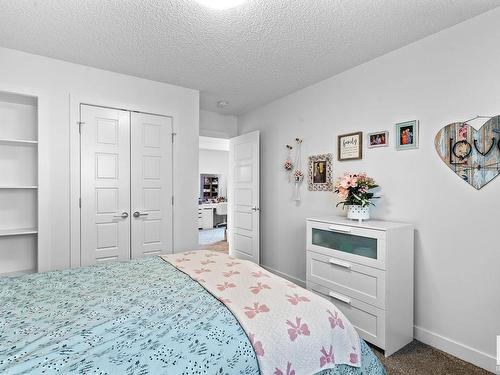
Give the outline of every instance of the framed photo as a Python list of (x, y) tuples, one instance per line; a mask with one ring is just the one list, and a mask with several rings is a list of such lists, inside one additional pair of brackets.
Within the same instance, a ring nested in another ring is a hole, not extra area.
[(404, 122), (395, 124), (396, 149), (399, 150), (413, 149), (418, 148), (419, 124), (417, 120)]
[(353, 133), (341, 135), (338, 136), (338, 160), (340, 161), (360, 159), (362, 158), (362, 132)]
[(328, 153), (329, 154), (323, 154), (311, 156), (309, 158), (309, 167), (308, 186), (308, 190), (313, 191), (333, 191), (332, 172), (332, 154)]
[(379, 132), (369, 133), (367, 139), (368, 137), (368, 143), (367, 148), (387, 147), (389, 143), (389, 132), (387, 131), (381, 131)]

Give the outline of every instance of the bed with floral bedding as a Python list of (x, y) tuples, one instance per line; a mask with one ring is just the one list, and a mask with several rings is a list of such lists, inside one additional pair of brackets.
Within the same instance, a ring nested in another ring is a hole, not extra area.
[[(251, 318), (255, 332), (247, 332), (249, 325), (229, 303), (215, 293), (176, 263), (176, 258), (168, 259), (154, 257), (124, 262), (109, 263), (96, 266), (0, 279), (0, 374), (251, 374), (302, 375), (296, 367), (305, 364), (294, 363), (295, 357), (286, 357), (285, 348), (265, 342), (265, 348), (255, 337), (266, 337)], [(310, 360), (315, 361), (321, 375), (385, 374), (385, 370), (366, 343), (359, 338), (358, 355), (350, 365), (348, 355), (345, 361), (336, 358), (337, 347), (323, 344)], [(302, 337), (313, 336), (314, 323), (310, 321), (307, 331), (302, 323), (292, 319), (286, 327), (284, 336), (298, 345)], [(276, 362), (283, 356), (289, 360), (271, 369), (274, 362), (263, 363), (263, 351)], [(252, 297), (248, 299), (249, 310), (242, 310), (245, 316), (255, 315)], [(277, 283), (286, 281), (259, 268)], [(289, 313), (296, 305), (289, 301), (282, 310)], [(338, 325), (350, 326), (347, 320), (342, 323), (332, 314), (338, 332)], [(230, 282), (228, 277), (221, 275), (221, 283)], [(295, 294), (300, 298), (304, 293), (290, 293), (293, 302)], [(330, 329), (332, 320), (325, 323), (325, 330)], [(189, 259), (189, 253), (174, 255)], [(198, 256), (204, 256), (208, 253), (192, 252)], [(298, 286), (290, 288), (308, 292)], [(250, 289), (250, 296), (259, 294)], [(211, 264), (207, 263), (203, 268), (210, 269)], [(330, 312), (336, 312), (333, 304)]]

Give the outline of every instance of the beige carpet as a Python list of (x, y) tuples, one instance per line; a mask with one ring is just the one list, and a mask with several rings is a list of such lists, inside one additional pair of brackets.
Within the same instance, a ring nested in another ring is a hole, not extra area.
[(373, 351), (385, 366), (389, 375), (480, 375), (493, 374), (489, 372), (434, 348), (424, 344), (416, 340), (414, 341), (396, 353), (387, 358), (376, 348), (372, 347)]

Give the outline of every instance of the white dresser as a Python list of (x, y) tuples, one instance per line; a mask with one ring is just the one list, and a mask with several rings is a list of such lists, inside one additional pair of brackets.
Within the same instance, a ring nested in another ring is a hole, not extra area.
[(307, 219), (307, 288), (330, 299), (348, 318), (365, 340), (385, 350), (385, 355), (389, 356), (413, 340), (413, 302), (414, 288), (413, 283), (414, 265), (414, 230), (413, 225), (375, 220), (369, 220), (361, 223), (340, 217)]

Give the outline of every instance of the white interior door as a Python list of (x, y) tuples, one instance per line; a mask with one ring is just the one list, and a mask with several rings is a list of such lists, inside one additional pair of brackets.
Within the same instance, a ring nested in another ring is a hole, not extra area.
[(81, 135), (81, 265), (85, 266), (108, 260), (125, 260), (130, 258), (130, 113), (126, 111), (85, 105), (80, 105)]
[(131, 116), (131, 224), (132, 254), (133, 258), (156, 254), (172, 252), (172, 119), (167, 117), (133, 112)]
[(228, 205), (229, 254), (237, 258), (245, 259), (259, 264), (259, 218), (260, 214), (259, 199), (259, 187), (260, 173), (259, 154), (260, 146), (259, 142), (260, 133), (256, 131), (230, 139), (228, 189), (229, 187)]

